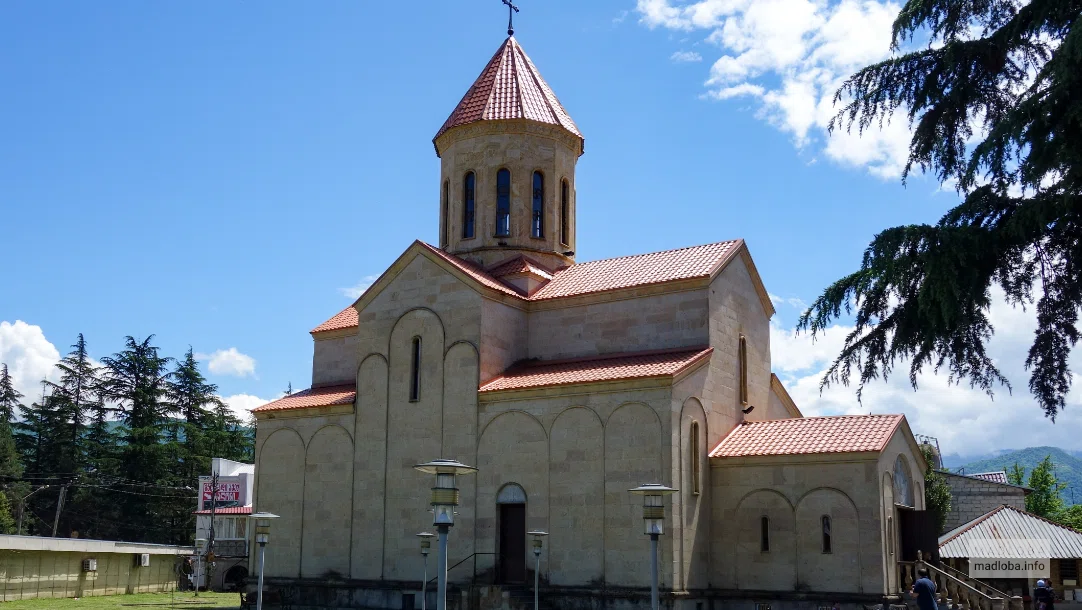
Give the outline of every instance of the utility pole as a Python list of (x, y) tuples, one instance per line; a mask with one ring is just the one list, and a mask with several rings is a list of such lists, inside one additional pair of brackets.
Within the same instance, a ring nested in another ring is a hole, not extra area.
[(55, 538), (57, 534), (59, 519), (65, 499), (68, 487), (71, 483), (65, 483), (61, 488), (54, 520), (52, 535)]
[(217, 499), (219, 488), (219, 473), (216, 469), (212, 474), (211, 483), (211, 502), (210, 525), (208, 540), (207, 555), (204, 557), (206, 581), (205, 585), (207, 591), (211, 591), (211, 581), (213, 574), (210, 564), (214, 559), (213, 548), (215, 536), (215, 519)]
[(19, 511), (16, 535), (22, 535), (23, 531), (23, 519), (26, 508), (25, 501), (34, 494), (50, 487), (50, 485), (44, 485), (34, 490), (19, 500)]

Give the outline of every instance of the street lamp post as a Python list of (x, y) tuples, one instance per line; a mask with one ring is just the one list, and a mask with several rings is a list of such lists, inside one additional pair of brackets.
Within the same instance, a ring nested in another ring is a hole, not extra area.
[(535, 558), (535, 571), (534, 594), (534, 610), (539, 610), (539, 586), (540, 558), (543, 542), (543, 537), (548, 535), (548, 533), (540, 530), (534, 530), (527, 533), (533, 537), (532, 545)]
[(438, 588), (437, 595), (437, 610), (446, 610), (447, 564), (447, 539), (450, 527), (454, 525), (455, 508), (459, 503), (459, 491), (456, 485), (456, 476), (476, 473), (478, 469), (463, 464), (451, 459), (439, 459), (429, 462), (415, 465), (415, 469), (424, 473), (436, 475), (436, 484), (431, 490), (431, 504), (434, 517), (433, 525), (437, 527), (439, 544), (437, 563)]
[(658, 538), (663, 532), (663, 522), (665, 517), (664, 506), (664, 496), (670, 495), (679, 491), (661, 484), (653, 483), (641, 485), (629, 491), (631, 494), (644, 496), (643, 513), (645, 524), (645, 533), (649, 535), (651, 540), (651, 610), (659, 610), (658, 561)]
[(260, 548), (260, 556), (256, 610), (262, 610), (265, 557), (265, 547), (269, 540), (270, 521), (279, 517), (275, 514), (264, 512), (260, 512), (251, 515), (251, 518), (255, 520), (256, 526), (255, 530), (256, 536), (256, 541)]
[(426, 594), (427, 578), (427, 558), (429, 554), (431, 545), (431, 539), (435, 535), (429, 532), (421, 532), (416, 535), (420, 540), (420, 547), (423, 557), (424, 567), (422, 585), (422, 610), (427, 610), (427, 598)]

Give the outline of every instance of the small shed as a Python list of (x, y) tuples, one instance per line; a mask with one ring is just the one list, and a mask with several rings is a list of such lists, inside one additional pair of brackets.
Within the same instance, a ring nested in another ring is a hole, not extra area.
[[(1047, 548), (1050, 561), (1050, 582), (1058, 598), (1071, 601), (1082, 598), (1082, 586), (1079, 579), (1079, 573), (1082, 562), (1082, 533), (1012, 506), (1002, 505), (985, 514), (944, 534), (939, 541), (940, 558), (950, 566), (969, 574), (969, 562), (972, 557), (989, 557), (989, 546), (994, 546), (997, 559), (1034, 559), (1034, 548)], [(982, 580), (993, 587), (1014, 595), (1029, 596), (1036, 579), (1017, 579)], [(1036, 547), (1034, 541), (1041, 541)]]

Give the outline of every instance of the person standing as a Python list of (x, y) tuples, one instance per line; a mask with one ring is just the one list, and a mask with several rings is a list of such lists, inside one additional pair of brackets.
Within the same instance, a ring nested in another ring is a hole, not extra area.
[(1045, 580), (1038, 580), (1033, 594), (1034, 606), (1034, 610), (1054, 610), (1054, 605), (1055, 599), (1053, 590)]
[(917, 599), (919, 610), (938, 610), (938, 604), (936, 600), (936, 585), (929, 577), (929, 572), (925, 567), (918, 570), (919, 578), (915, 581), (910, 590), (909, 595)]

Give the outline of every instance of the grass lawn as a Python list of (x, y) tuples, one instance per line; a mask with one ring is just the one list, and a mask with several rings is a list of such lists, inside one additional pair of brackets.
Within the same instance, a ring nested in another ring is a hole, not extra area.
[(182, 593), (145, 594), (59, 599), (55, 598), (23, 600), (0, 603), (0, 610), (128, 610), (165, 610), (170, 609), (215, 610), (237, 610), (239, 606), (239, 595), (235, 593), (200, 593), (197, 598), (191, 591)]

